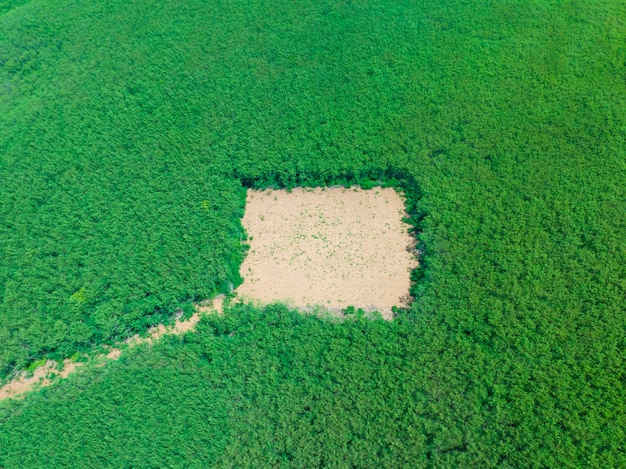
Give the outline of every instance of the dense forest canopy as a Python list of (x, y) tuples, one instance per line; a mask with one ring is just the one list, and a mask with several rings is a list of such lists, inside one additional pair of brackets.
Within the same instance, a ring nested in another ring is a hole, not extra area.
[(126, 353), (119, 363), (85, 372), (19, 401), (0, 403), (0, 467), (156, 467), (283, 467), (618, 467), (626, 465), (626, 25), (625, 0), (581, 1), (376, 0), (368, 1), (117, 1), (33, 0), (0, 2), (0, 376), (3, 381), (45, 356), (58, 359), (127, 337), (238, 284), (245, 237), (240, 224), (247, 187), (381, 183), (403, 187), (423, 254), (412, 292), (417, 300), (392, 323), (352, 318), (343, 322), (304, 316), (276, 304), (262, 310), (243, 305), (202, 321), (198, 332)]

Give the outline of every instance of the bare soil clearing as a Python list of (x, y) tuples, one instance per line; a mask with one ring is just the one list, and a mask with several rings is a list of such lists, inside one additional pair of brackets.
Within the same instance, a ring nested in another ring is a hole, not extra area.
[[(0, 388), (0, 399), (15, 398), (39, 387), (50, 386), (57, 378), (65, 378), (88, 362), (76, 362), (65, 359), (61, 368), (56, 361), (49, 360), (46, 364), (37, 368), (30, 377), (26, 372), (23, 372)], [(165, 335), (173, 334), (177, 335), (193, 330), (203, 314), (216, 312), (221, 315), (224, 298), (222, 294), (213, 300), (196, 306), (196, 312), (187, 320), (178, 320), (172, 325), (167, 327), (161, 324), (150, 330), (147, 337), (134, 336), (126, 340), (124, 344), (130, 347), (146, 343), (151, 344)], [(117, 347), (111, 347), (107, 353), (96, 356), (89, 360), (97, 363), (97, 366), (104, 366), (108, 360), (116, 360), (122, 355), (122, 349)]]
[(370, 190), (355, 188), (327, 188), (283, 190), (248, 191), (243, 225), (249, 236), (250, 249), (241, 267), (241, 274), (245, 281), (237, 290), (239, 298), (265, 304), (280, 300), (307, 310), (310, 306), (321, 306), (329, 310), (338, 311), (351, 305), (369, 311), (379, 311), (387, 320), (392, 318), (392, 306), (404, 306), (410, 287), (410, 271), (418, 265), (413, 248), (415, 241), (408, 233), (409, 226), (402, 220), (406, 215), (403, 201), (395, 189), (378, 187)]

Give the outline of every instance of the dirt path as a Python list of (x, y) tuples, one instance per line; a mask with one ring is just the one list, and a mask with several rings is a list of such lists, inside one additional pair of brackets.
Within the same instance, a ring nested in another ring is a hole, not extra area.
[(387, 320), (392, 317), (392, 306), (403, 306), (410, 289), (410, 271), (418, 265), (412, 248), (415, 242), (408, 232), (409, 226), (402, 221), (406, 214), (403, 201), (395, 189), (378, 187), (370, 190), (351, 188), (297, 188), (290, 192), (284, 190), (248, 191), (245, 214), (242, 222), (250, 238), (250, 249), (240, 271), (244, 281), (237, 291), (240, 298), (266, 304), (275, 301), (284, 301), (301, 308), (319, 305), (332, 310), (342, 309), (351, 305), (366, 310), (379, 310)]
[[(74, 362), (70, 360), (65, 360), (60, 368), (57, 362), (49, 360), (46, 364), (37, 368), (30, 377), (25, 371), (0, 388), (0, 400), (19, 397), (25, 393), (38, 388), (48, 386), (60, 378), (65, 378), (80, 368), (88, 362)], [(120, 346), (125, 345), (132, 347), (146, 343), (153, 343), (165, 335), (173, 334), (177, 335), (193, 330), (203, 314), (216, 312), (221, 314), (224, 297), (220, 295), (207, 305), (196, 305), (196, 312), (188, 320), (178, 320), (170, 326), (159, 325), (152, 329), (147, 337), (133, 336)], [(121, 355), (123, 349), (116, 347), (111, 347), (107, 353), (98, 355), (89, 359), (90, 363), (96, 363), (100, 366), (104, 366), (108, 361), (118, 359)]]

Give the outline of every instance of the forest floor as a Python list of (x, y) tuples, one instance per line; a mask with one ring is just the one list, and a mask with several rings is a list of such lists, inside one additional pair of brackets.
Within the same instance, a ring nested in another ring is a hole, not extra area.
[(240, 269), (244, 281), (237, 291), (240, 298), (263, 304), (279, 301), (304, 309), (318, 306), (337, 313), (350, 305), (368, 312), (379, 311), (385, 319), (392, 319), (392, 306), (406, 306), (410, 287), (410, 273), (417, 265), (414, 240), (409, 233), (409, 227), (403, 220), (406, 216), (404, 201), (394, 189), (377, 187), (370, 190), (339, 187), (335, 188), (296, 188), (291, 191), (281, 190), (248, 191), (243, 225), (249, 237), (250, 249)]
[(104, 366), (108, 360), (116, 360), (120, 357), (124, 347), (132, 347), (142, 344), (151, 344), (163, 336), (172, 334), (177, 335), (193, 330), (203, 314), (216, 312), (221, 315), (224, 296), (220, 295), (213, 300), (196, 305), (196, 311), (189, 319), (178, 319), (169, 327), (161, 324), (151, 329), (146, 337), (135, 335), (114, 347), (108, 347), (107, 353), (101, 353), (91, 357), (84, 355), (87, 361), (76, 361), (67, 359), (60, 363), (53, 360), (49, 360), (31, 372), (24, 371), (0, 387), (0, 400), (19, 397), (28, 392), (37, 388), (49, 386), (59, 378), (65, 378), (88, 363)]

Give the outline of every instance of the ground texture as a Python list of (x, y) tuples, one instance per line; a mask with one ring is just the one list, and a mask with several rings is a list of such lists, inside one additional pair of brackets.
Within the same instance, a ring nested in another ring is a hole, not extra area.
[(414, 243), (403, 220), (406, 215), (402, 199), (392, 188), (364, 190), (353, 188), (298, 188), (289, 192), (284, 190), (249, 191), (243, 223), (249, 236), (250, 250), (240, 270), (244, 281), (237, 292), (242, 299), (253, 299), (265, 304), (275, 301), (285, 301), (303, 308), (319, 305), (332, 310), (340, 310), (351, 305), (369, 311), (379, 311), (386, 318), (392, 318), (392, 306), (404, 306), (408, 298), (410, 283), (410, 271), (418, 265), (412, 247)]

